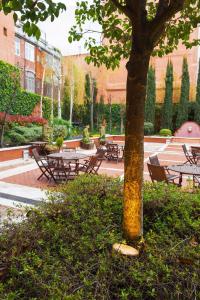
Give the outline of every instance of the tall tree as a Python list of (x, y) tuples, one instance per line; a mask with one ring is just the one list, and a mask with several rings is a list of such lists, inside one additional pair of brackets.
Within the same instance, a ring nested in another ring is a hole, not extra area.
[(166, 72), (165, 83), (165, 94), (164, 101), (162, 109), (162, 115), (161, 122), (162, 128), (172, 129), (173, 125), (172, 126), (173, 107), (173, 65), (171, 61), (168, 61)]
[(198, 76), (197, 80), (196, 93), (196, 102), (194, 115), (194, 119), (199, 125), (200, 123), (200, 59), (199, 61)]
[[(92, 62), (97, 66), (105, 64), (107, 68), (114, 68), (119, 65), (120, 58), (128, 58), (127, 69), (126, 124), (125, 135), (125, 163), (124, 186), (123, 217), (123, 222), (124, 236), (131, 241), (142, 234), (142, 195), (144, 148), (143, 144), (144, 138), (144, 110), (146, 93), (147, 75), (151, 54), (160, 55), (171, 52), (175, 48), (181, 40), (187, 47), (199, 44), (198, 38), (189, 42), (190, 34), (198, 25), (199, 21), (199, 0), (190, 1), (182, 0), (160, 0), (156, 1), (148, 0), (107, 0), (103, 1), (97, 0), (93, 2), (89, 1), (77, 0), (76, 19), (79, 28), (73, 27), (71, 31), (70, 41), (76, 40), (80, 40), (84, 33), (93, 30), (85, 30), (85, 23), (89, 20), (100, 22), (105, 43), (96, 45), (95, 39), (90, 36), (85, 44), (90, 53), (87, 62)], [(24, 30), (30, 34), (38, 34), (38, 30), (35, 30), (35, 23), (39, 21), (43, 21), (50, 15), (52, 20), (59, 14), (60, 10), (64, 8), (64, 4), (60, 3), (55, 3), (51, 0), (38, 1), (20, 0), (13, 1), (2, 1), (1, 4), (5, 12), (17, 11), (21, 12), (21, 16), (25, 23)], [(14, 14), (15, 20), (18, 16)]]
[(188, 120), (188, 107), (189, 99), (190, 87), (190, 83), (188, 67), (187, 59), (185, 57), (183, 60), (182, 73), (181, 92), (180, 96), (180, 100), (178, 108), (178, 112), (176, 122), (176, 128), (179, 128), (182, 124)]
[(150, 66), (148, 71), (147, 80), (147, 88), (145, 106), (145, 121), (147, 122), (151, 122), (154, 126), (155, 120), (155, 112), (156, 94), (156, 84), (155, 73), (155, 69), (151, 66)]

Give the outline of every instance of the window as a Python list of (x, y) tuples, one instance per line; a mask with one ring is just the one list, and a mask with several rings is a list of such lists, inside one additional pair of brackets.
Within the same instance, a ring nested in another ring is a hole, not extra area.
[(15, 55), (20, 56), (20, 39), (16, 37), (15, 40)]
[(31, 92), (35, 92), (35, 77), (34, 73), (30, 71), (26, 71), (26, 79), (25, 77), (26, 85), (26, 90)]
[(30, 61), (34, 62), (35, 60), (35, 47), (31, 44), (27, 42), (25, 44), (25, 58)]
[(7, 28), (5, 27), (4, 26), (3, 31), (4, 35), (7, 36)]

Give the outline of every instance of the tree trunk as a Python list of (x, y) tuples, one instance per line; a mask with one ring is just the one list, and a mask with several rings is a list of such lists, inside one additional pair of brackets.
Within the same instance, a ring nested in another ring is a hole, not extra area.
[(125, 238), (130, 241), (142, 235), (143, 220), (142, 219), (142, 194), (143, 174), (144, 152), (144, 112), (146, 89), (147, 75), (150, 57), (150, 53), (140, 52), (139, 53), (135, 52), (131, 54), (130, 60), (127, 64), (128, 75), (127, 80), (126, 118), (125, 139), (125, 167), (124, 190), (123, 220), (123, 229)]

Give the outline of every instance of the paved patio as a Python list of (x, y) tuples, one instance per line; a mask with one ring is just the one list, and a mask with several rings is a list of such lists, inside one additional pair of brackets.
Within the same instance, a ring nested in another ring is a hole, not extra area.
[[(41, 174), (33, 158), (26, 161), (20, 159), (0, 163), (0, 212), (5, 215), (6, 207), (14, 207), (32, 205), (36, 205), (45, 198), (45, 191), (55, 185), (53, 182), (50, 183), (44, 178), (38, 182), (37, 177)], [(181, 145), (176, 143), (170, 144), (149, 143), (145, 143), (144, 160), (144, 180), (150, 180), (147, 166), (148, 156), (157, 154), (162, 165), (180, 164), (185, 162), (185, 157)], [(109, 175), (114, 177), (123, 176), (123, 169), (124, 167), (123, 162), (116, 162), (104, 161), (101, 166), (99, 173)], [(188, 176), (184, 176), (183, 184), (186, 185)], [(79, 150), (80, 152), (84, 152), (84, 150)]]

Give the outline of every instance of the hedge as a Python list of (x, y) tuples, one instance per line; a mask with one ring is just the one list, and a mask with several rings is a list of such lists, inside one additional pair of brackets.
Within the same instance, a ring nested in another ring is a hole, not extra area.
[[(40, 95), (28, 92), (20, 88), (20, 72), (18, 68), (2, 61), (0, 61), (0, 111), (8, 111), (9, 114), (17, 114), (27, 116), (31, 114), (35, 107), (40, 101)], [(51, 113), (51, 99), (47, 97), (43, 97), (43, 106), (44, 118), (49, 120)]]

